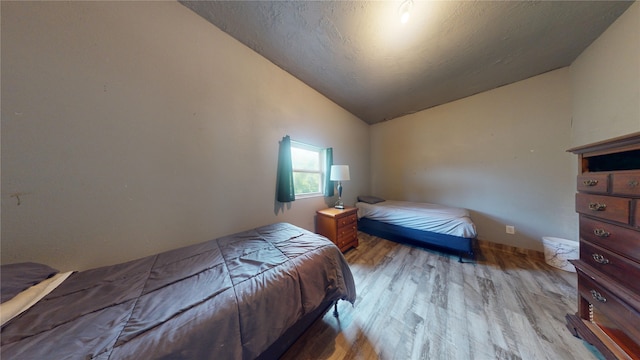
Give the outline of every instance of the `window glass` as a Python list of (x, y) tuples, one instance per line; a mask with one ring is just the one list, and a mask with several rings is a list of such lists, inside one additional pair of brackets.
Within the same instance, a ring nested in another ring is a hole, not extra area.
[(322, 194), (323, 168), (322, 149), (292, 141), (291, 149), (293, 172), (295, 195), (309, 196)]
[(315, 151), (297, 147), (293, 143), (291, 150), (293, 167), (294, 171), (298, 170), (303, 171), (303, 170), (316, 171), (320, 170), (320, 161), (319, 150)]

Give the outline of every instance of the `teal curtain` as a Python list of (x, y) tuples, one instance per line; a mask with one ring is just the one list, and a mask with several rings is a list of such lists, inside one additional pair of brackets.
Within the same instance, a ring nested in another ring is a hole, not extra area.
[(295, 196), (291, 152), (291, 139), (287, 134), (280, 143), (278, 163), (277, 180), (277, 201), (282, 202), (291, 202), (295, 200)]
[(325, 179), (323, 196), (328, 197), (334, 196), (334, 186), (333, 181), (330, 181), (330, 171), (333, 164), (333, 159), (332, 148), (326, 148), (325, 151)]

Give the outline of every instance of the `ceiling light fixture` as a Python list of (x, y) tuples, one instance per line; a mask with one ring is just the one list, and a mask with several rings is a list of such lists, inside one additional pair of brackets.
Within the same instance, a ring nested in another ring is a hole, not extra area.
[(413, 1), (411, 0), (403, 0), (399, 7), (400, 20), (402, 24), (404, 24), (408, 22), (410, 16), (410, 12), (412, 7)]

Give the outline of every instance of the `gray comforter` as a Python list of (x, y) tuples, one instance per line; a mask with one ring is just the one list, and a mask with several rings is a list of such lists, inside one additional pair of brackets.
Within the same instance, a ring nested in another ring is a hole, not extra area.
[(279, 223), (121, 264), (74, 273), (60, 286), (29, 310), (5, 324), (1, 332), (1, 358), (6, 359), (251, 359), (259, 355), (301, 317), (317, 308), (321, 303), (340, 299), (355, 302), (355, 286), (349, 267), (338, 248), (325, 238), (289, 224)]

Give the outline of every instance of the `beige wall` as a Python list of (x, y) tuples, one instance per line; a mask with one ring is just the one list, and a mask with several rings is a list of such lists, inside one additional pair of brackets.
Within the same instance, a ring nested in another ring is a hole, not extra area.
[(286, 133), (296, 140), (334, 149), (334, 162), (351, 165), (351, 181), (344, 183), (345, 201), (352, 204), (356, 195), (369, 189), (369, 126), (208, 23), (177, 2), (1, 2), (2, 97), (2, 262), (40, 261), (64, 270), (86, 268), (118, 262), (278, 221), (285, 221), (313, 230), (315, 210), (326, 207), (325, 198), (301, 199), (279, 210), (274, 201), (278, 142)]
[(578, 146), (634, 132), (640, 131), (640, 2), (635, 2), (595, 41), (571, 64), (571, 84), (573, 113), (572, 146)]
[[(372, 193), (390, 198), (435, 202), (469, 208), (478, 227), (479, 238), (520, 247), (542, 250), (540, 238), (548, 235), (578, 240), (577, 216), (574, 211), (573, 201), (577, 163), (575, 156), (564, 152), (568, 148), (634, 132), (640, 131), (640, 4), (636, 2), (568, 67), (372, 127)], [(504, 229), (506, 224), (516, 225), (516, 235), (506, 235)]]
[[(372, 126), (372, 193), (390, 199), (433, 202), (470, 209), (481, 239), (542, 251), (541, 236), (573, 237), (576, 220), (573, 205), (573, 156), (564, 152), (569, 147), (571, 116), (568, 68), (564, 68), (532, 78), (414, 114)], [(516, 235), (505, 234), (505, 225), (515, 225)]]

